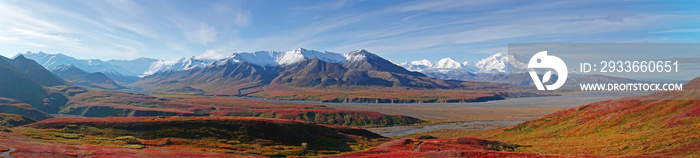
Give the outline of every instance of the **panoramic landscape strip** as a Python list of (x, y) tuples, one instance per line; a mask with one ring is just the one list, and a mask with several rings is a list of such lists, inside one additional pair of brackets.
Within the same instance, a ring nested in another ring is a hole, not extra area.
[(41, 157), (413, 157), (700, 157), (700, 52), (697, 1), (515, 1), (413, 0), (406, 1), (342, 0), (316, 1), (185, 1), (79, 0), (57, 1), (0, 1), (0, 158)]

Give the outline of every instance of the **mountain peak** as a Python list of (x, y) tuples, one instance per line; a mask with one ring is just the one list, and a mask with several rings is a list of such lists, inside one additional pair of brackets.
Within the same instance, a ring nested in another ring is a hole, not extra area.
[(360, 50), (351, 51), (351, 52), (365, 54), (373, 54), (368, 51), (364, 49), (360, 49)]
[(18, 59), (23, 60), (28, 60), (24, 55), (20, 54), (14, 57), (15, 61), (16, 60)]
[(364, 49), (359, 49), (361, 50), (356, 50), (346, 53), (347, 54), (353, 56), (355, 56), (362, 55), (370, 57), (377, 57), (377, 55), (370, 52)]
[(325, 51), (308, 50), (303, 48), (300, 48), (296, 50), (294, 54), (290, 54), (286, 51), (282, 56), (282, 57), (277, 60), (280, 66), (281, 65), (287, 65), (297, 63), (306, 60), (314, 59), (317, 58), (323, 61), (335, 63), (339, 63), (345, 61), (345, 59), (341, 54)]
[(361, 61), (369, 58), (373, 59), (378, 57), (378, 56), (365, 50), (366, 49), (360, 49), (362, 50), (357, 50), (353, 51), (343, 54), (344, 57), (345, 55), (346, 61), (352, 62), (359, 61)]
[(458, 62), (448, 57), (449, 58), (444, 58), (440, 60), (436, 63), (435, 68), (448, 69), (461, 69), (462, 67), (462, 65)]
[(65, 81), (64, 81), (57, 76), (53, 74), (44, 67), (33, 60), (27, 58), (23, 55), (20, 54), (12, 60), (12, 64), (19, 70), (24, 73), (38, 83), (42, 85), (48, 86), (65, 85)]
[(495, 54), (490, 56), (486, 58), (475, 63), (475, 66), (480, 69), (481, 72), (505, 72), (505, 70), (507, 62), (507, 56), (503, 55), (503, 53), (497, 53)]
[[(190, 56), (192, 57), (187, 57), (179, 59), (176, 61), (169, 61), (161, 60), (150, 63), (148, 68), (147, 68), (143, 74), (145, 76), (151, 75), (156, 73), (159, 72), (166, 72), (186, 70), (203, 68), (210, 64), (215, 62), (214, 60), (200, 59), (195, 59), (195, 56)], [(234, 56), (236, 55), (235, 53)]]
[(40, 51), (36, 53), (29, 51), (28, 51), (23, 54), (34, 55), (48, 55), (42, 51)]
[(420, 65), (429, 67), (433, 65), (432, 62), (426, 59), (421, 59), (423, 60), (419, 60), (410, 62), (410, 64), (415, 65)]
[(472, 72), (491, 73), (504, 73), (508, 63), (514, 66), (520, 66), (523, 64), (516, 61), (515, 60), (515, 64), (506, 59), (512, 58), (512, 55), (508, 55), (503, 53), (496, 53), (476, 62), (472, 61), (466, 61), (461, 63), (449, 57), (443, 58), (436, 62), (432, 62), (426, 59), (418, 60), (409, 62), (405, 62), (399, 65), (411, 71), (420, 72), (447, 72), (453, 70)]

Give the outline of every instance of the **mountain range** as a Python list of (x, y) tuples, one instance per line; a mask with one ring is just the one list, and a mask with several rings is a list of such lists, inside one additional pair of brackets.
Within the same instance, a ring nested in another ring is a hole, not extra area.
[[(523, 85), (532, 85), (526, 75), (506, 75), (506, 68), (526, 69), (526, 64), (517, 60), (513, 55), (498, 53), (477, 61), (459, 62), (450, 58), (444, 58), (434, 63), (425, 59), (397, 64), (365, 50), (358, 50), (345, 53), (337, 53), (300, 48), (289, 51), (264, 51), (235, 53), (222, 59), (203, 59), (193, 56), (171, 61), (142, 58), (131, 60), (115, 60), (103, 61), (96, 59), (82, 60), (61, 54), (32, 53), (28, 52), (16, 56), (33, 60), (55, 73), (67, 73), (76, 75), (77, 70), (85, 71), (77, 76), (62, 74), (58, 75), (73, 84), (96, 88), (116, 90), (125, 88), (125, 86), (142, 88), (147, 91), (157, 91), (187, 88), (212, 94), (231, 95), (244, 95), (246, 91), (268, 85), (281, 85), (297, 87), (322, 87), (326, 88), (356, 86), (371, 86), (450, 89), (465, 88), (465, 81), (496, 82)], [(589, 80), (634, 81), (627, 79), (596, 75), (572, 75), (567, 86), (574, 86), (580, 81)], [(76, 68), (68, 72), (68, 66)]]
[(139, 79), (139, 76), (143, 76), (143, 72), (147, 69), (150, 64), (158, 60), (155, 59), (145, 58), (141, 58), (133, 60), (114, 60), (104, 61), (97, 59), (80, 60), (63, 54), (49, 54), (42, 52), (35, 53), (29, 52), (23, 53), (16, 56), (22, 56), (35, 61), (47, 69), (52, 70), (65, 65), (71, 65), (88, 73), (102, 72), (103, 74), (116, 81), (125, 84), (132, 83)]
[(526, 80), (511, 81), (506, 78), (507, 68), (522, 70), (527, 70), (527, 66), (524, 62), (519, 61), (511, 54), (496, 53), (496, 54), (477, 61), (469, 61), (459, 62), (449, 57), (443, 58), (436, 62), (433, 62), (426, 59), (399, 63), (397, 65), (401, 66), (410, 71), (421, 72), (427, 76), (439, 79), (449, 80), (472, 81), (500, 82), (505, 83), (510, 83), (522, 85), (528, 85), (530, 82), (523, 84), (518, 83), (521, 81), (530, 81)]
[[(359, 56), (353, 56), (348, 53), (336, 53), (325, 51), (318, 51), (299, 48), (291, 51), (260, 51), (249, 53), (244, 52), (240, 53), (234, 53), (230, 56), (224, 59), (217, 60), (207, 59), (199, 59), (193, 56), (171, 61), (146, 58), (140, 58), (132, 60), (112, 60), (104, 61), (97, 59), (82, 60), (61, 54), (49, 54), (42, 52), (35, 53), (29, 52), (20, 55), (33, 60), (50, 70), (66, 65), (71, 65), (88, 73), (100, 72), (114, 80), (122, 84), (129, 84), (134, 82), (145, 76), (163, 72), (175, 72), (185, 70), (198, 69), (223, 63), (223, 61), (242, 62), (262, 67), (271, 67), (291, 65), (311, 59), (317, 58), (321, 61), (329, 63), (342, 63), (349, 60), (361, 60), (365, 57)], [(423, 73), (431, 77), (435, 77), (443, 79), (460, 79), (457, 77), (446, 77), (435, 73), (447, 74), (447, 76), (459, 76), (463, 74), (490, 73), (505, 73), (509, 56), (501, 53), (497, 53), (479, 61), (474, 62), (468, 61), (460, 63), (450, 58), (444, 58), (434, 63), (425, 59), (411, 62), (405, 62), (398, 64), (387, 64), (380, 67), (391, 67), (400, 66), (410, 71)], [(514, 62), (520, 66), (525, 64), (519, 62)]]
[[(239, 115), (241, 108), (234, 108), (227, 112), (217, 110), (231, 109), (230, 104), (220, 108), (216, 108), (203, 104), (185, 104), (181, 102), (163, 102), (168, 99), (160, 99), (142, 94), (103, 90), (120, 90), (124, 88), (101, 72), (88, 73), (70, 64), (56, 67), (50, 71), (31, 59), (27, 59), (21, 54), (12, 59), (0, 56), (0, 88), (0, 113), (5, 113), (25, 116), (34, 120), (42, 120), (53, 117), (49, 114), (67, 114), (87, 116), (170, 116), (234, 115), (238, 116), (252, 113), (244, 112)], [(147, 82), (149, 78), (163, 76), (166, 82), (154, 84), (160, 88), (178, 88), (177, 84), (169, 84), (179, 81), (180, 77), (189, 77), (186, 85), (178, 89), (189, 89), (201, 88), (210, 93), (220, 87), (225, 91), (232, 88), (249, 86), (258, 83), (268, 84), (273, 81), (283, 84), (292, 83), (301, 84), (298, 86), (313, 87), (312, 83), (307, 83), (305, 79), (314, 78), (311, 74), (321, 76), (327, 73), (316, 73), (314, 68), (321, 68), (325, 70), (342, 72), (351, 69), (362, 69), (351, 73), (372, 76), (369, 72), (384, 70), (397, 72), (375, 72), (379, 73), (407, 73), (395, 75), (423, 75), (419, 73), (410, 72), (400, 67), (388, 67), (381, 65), (389, 62), (363, 50), (347, 54), (353, 58), (352, 62), (336, 63), (326, 63), (318, 58), (308, 59), (295, 59), (297, 63), (289, 63), (291, 66), (270, 66), (262, 67), (232, 58), (215, 62), (216, 66), (208, 66), (179, 71), (156, 73), (138, 82)], [(388, 116), (381, 122), (376, 122), (377, 116), (383, 116), (383, 114), (360, 111), (339, 111), (323, 107), (317, 109), (304, 108), (315, 115), (338, 115), (358, 117), (343, 122), (349, 124), (364, 124), (399, 123), (403, 121), (403, 117)], [(258, 117), (265, 117), (264, 113), (273, 113), (290, 111), (289, 107), (278, 110), (270, 111), (271, 106), (261, 106), (266, 110), (257, 110), (263, 116), (252, 115)], [(341, 80), (342, 74), (337, 78), (340, 82), (363, 82), (364, 77), (349, 77), (357, 80)], [(289, 73), (293, 77), (276, 80), (278, 73)], [(324, 116), (319, 118), (309, 117), (316, 121), (325, 121)], [(307, 50), (300, 50), (295, 54), (305, 54)], [(213, 84), (210, 88), (201, 86)], [(81, 88), (72, 85), (79, 85), (88, 89)], [(336, 123), (332, 118), (328, 120), (332, 123)], [(374, 81), (361, 84), (374, 84)], [(97, 99), (101, 96), (108, 99)], [(281, 114), (269, 115), (272, 116), (281, 116)], [(131, 104), (136, 101), (140, 104)], [(359, 119), (360, 116), (368, 119)], [(421, 121), (416, 118), (412, 121)], [(98, 90), (92, 91), (93, 87)], [(298, 82), (294, 80), (303, 80)], [(327, 83), (331, 85), (336, 83)]]
[(427, 73), (437, 72), (445, 74), (455, 72), (467, 72), (475, 74), (476, 73), (505, 73), (508, 66), (516, 68), (524, 69), (526, 68), (526, 64), (519, 61), (514, 58), (513, 55), (500, 53), (497, 53), (486, 58), (482, 59), (478, 61), (469, 61), (459, 62), (449, 57), (440, 59), (439, 61), (435, 62), (430, 61), (426, 59), (419, 60), (408, 62), (398, 63), (397, 65), (401, 66), (411, 71)]
[[(420, 72), (429, 77), (446, 80), (477, 81), (507, 83), (525, 86), (534, 86), (534, 82), (531, 81), (529, 74), (519, 71), (527, 69), (527, 64), (517, 60), (515, 56), (511, 54), (506, 55), (501, 53), (497, 53), (488, 57), (478, 61), (466, 61), (461, 63), (450, 58), (444, 58), (436, 62), (432, 62), (426, 59), (400, 63), (398, 64), (410, 71)], [(601, 82), (605, 83), (609, 82), (626, 83), (641, 83), (647, 81), (641, 81), (618, 77), (601, 75), (588, 75), (577, 73), (578, 71), (570, 70), (565, 86), (579, 86), (579, 83)], [(556, 81), (558, 75), (554, 75), (550, 81)], [(505, 69), (511, 69), (510, 71)]]
[(296, 87), (313, 87), (334, 88), (360, 86), (398, 87), (429, 88), (440, 88), (444, 89), (464, 87), (464, 81), (448, 81), (431, 78), (421, 73), (409, 71), (391, 62), (365, 50), (359, 50), (343, 53), (322, 52), (300, 48), (290, 51), (283, 52), (271, 51), (262, 51), (250, 53), (235, 53), (227, 58), (216, 61), (201, 60), (193, 58), (185, 58), (172, 63), (167, 63), (157, 66), (161, 70), (134, 83), (133, 85), (143, 87), (148, 90), (164, 90), (188, 86), (199, 89), (203, 89), (211, 93), (223, 95), (242, 95), (246, 89), (268, 85), (282, 85)]

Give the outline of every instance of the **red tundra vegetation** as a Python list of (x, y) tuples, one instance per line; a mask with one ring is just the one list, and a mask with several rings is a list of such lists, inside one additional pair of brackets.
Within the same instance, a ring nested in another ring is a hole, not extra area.
[[(12, 140), (22, 139), (31, 140), (43, 140), (43, 142), (58, 142), (68, 149), (73, 148), (65, 145), (75, 145), (79, 148), (84, 148), (79, 152), (70, 152), (82, 156), (107, 156), (108, 152), (102, 150), (121, 148), (130, 148), (137, 150), (162, 148), (167, 150), (161, 152), (203, 151), (225, 154), (231, 156), (318, 156), (365, 149), (387, 140), (381, 136), (363, 129), (337, 125), (320, 124), (309, 122), (293, 120), (246, 117), (119, 117), (97, 118), (53, 118), (34, 123), (18, 129), (22, 136), (14, 136)], [(27, 149), (17, 150), (18, 154), (38, 154), (25, 152), (33, 152), (59, 154), (71, 151), (66, 149), (48, 149), (40, 147), (36, 149)], [(193, 152), (194, 155), (207, 156), (201, 152)], [(90, 146), (104, 147), (104, 149), (94, 149)], [(83, 150), (97, 150), (87, 152)], [(47, 151), (36, 151), (42, 149)]]
[(464, 102), (483, 101), (504, 99), (498, 91), (490, 90), (442, 90), (414, 89), (392, 88), (381, 87), (336, 89), (319, 89), (307, 88), (289, 87), (278, 85), (265, 86), (264, 91), (249, 95), (252, 96), (272, 99), (289, 100), (324, 101), (325, 102), (347, 102), (392, 103), (445, 102)]
[(0, 113), (12, 114), (24, 116), (36, 120), (41, 120), (46, 119), (51, 117), (51, 116), (37, 109), (31, 105), (12, 99), (0, 97)]
[[(55, 142), (63, 142), (60, 140), (39, 140), (24, 136), (18, 132), (8, 133), (9, 137), (4, 139), (0, 139), (0, 144), (7, 145), (16, 148), (16, 151), (12, 152), (10, 156), (17, 157), (49, 157), (53, 158), (84, 157), (228, 157), (232, 154), (221, 152), (210, 152), (199, 150), (184, 148), (149, 148), (137, 149), (115, 146), (106, 146), (75, 142), (71, 144), (57, 143)], [(242, 154), (237, 156), (254, 157), (261, 157), (259, 156)]]
[(387, 115), (372, 111), (358, 110), (338, 110), (326, 107), (320, 104), (309, 104), (276, 102), (236, 97), (223, 97), (201, 96), (179, 95), (168, 95), (163, 97), (159, 97), (143, 94), (139, 94), (123, 92), (103, 91), (97, 91), (78, 94), (70, 98), (71, 100), (61, 113), (93, 117), (104, 117), (157, 116), (245, 116), (269, 118), (277, 118), (318, 122), (343, 125), (358, 126), (378, 126), (409, 125), (422, 122), (424, 121), (411, 117), (396, 115)]
[(365, 151), (329, 156), (330, 157), (365, 157), (369, 158), (390, 157), (489, 157), (531, 157), (535, 158), (558, 157), (564, 157), (566, 156), (547, 155), (528, 153), (524, 153), (510, 152), (519, 146), (505, 143), (474, 138), (452, 138), (450, 139), (427, 139), (423, 140), (419, 139), (399, 139), (391, 141)]
[(519, 144), (531, 145), (532, 147), (519, 149), (519, 151), (552, 154), (590, 154), (610, 156), (615, 155), (644, 155), (667, 156), (684, 156), (695, 157), (700, 156), (700, 110), (700, 78), (697, 78), (684, 85), (683, 91), (662, 92), (638, 97), (630, 97), (593, 103), (553, 113), (534, 120), (525, 122), (513, 127), (491, 132), (484, 138)]

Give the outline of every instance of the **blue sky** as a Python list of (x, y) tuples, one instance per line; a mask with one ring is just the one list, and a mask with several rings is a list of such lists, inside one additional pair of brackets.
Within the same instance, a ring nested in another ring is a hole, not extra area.
[(477, 60), (499, 52), (506, 53), (508, 43), (700, 43), (700, 1), (613, 1), (603, 0), (569, 1), (499, 1), (436, 0), (426, 1), (367, 0), (363, 1), (335, 0), (312, 1), (308, 0), (194, 1), (189, 0), (177, 1), (141, 0), (73, 1), (69, 0), (53, 1), (10, 0), (0, 2), (0, 55), (11, 57), (18, 53), (29, 51), (66, 54), (81, 59), (131, 59), (143, 57), (171, 60), (188, 56), (195, 56), (208, 52), (208, 56), (229, 55), (235, 52), (248, 52), (262, 50), (291, 50), (299, 47), (342, 53), (359, 49), (365, 49), (396, 62), (426, 59), (435, 61), (446, 56), (458, 61)]

